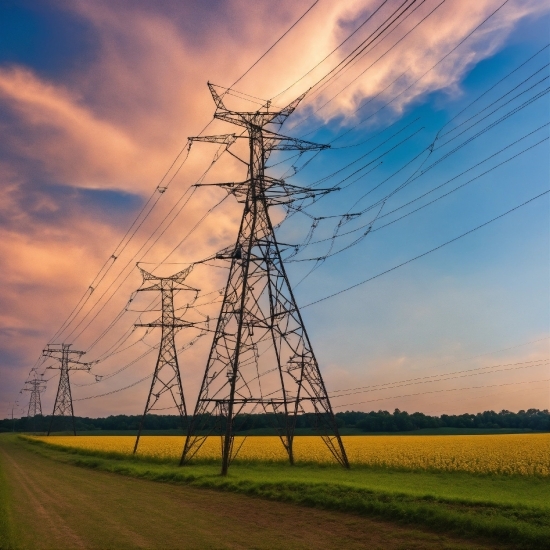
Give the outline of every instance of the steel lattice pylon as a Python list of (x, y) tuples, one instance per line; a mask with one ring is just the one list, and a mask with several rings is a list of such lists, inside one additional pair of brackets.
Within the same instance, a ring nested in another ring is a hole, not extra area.
[(30, 397), (27, 418), (32, 420), (33, 429), (36, 429), (35, 418), (37, 415), (42, 416), (42, 410), (40, 394), (46, 389), (46, 382), (40, 378), (36, 378), (36, 372), (35, 377), (31, 380), (25, 382), (25, 386), (22, 391), (30, 391)]
[(49, 345), (43, 352), (44, 356), (54, 358), (58, 360), (60, 365), (56, 367), (50, 366), (46, 368), (51, 369), (60, 369), (60, 378), (52, 415), (49, 426), (47, 435), (50, 435), (55, 416), (67, 417), (71, 416), (73, 434), (76, 435), (76, 429), (75, 424), (70, 382), (69, 371), (74, 370), (85, 370), (89, 371), (92, 366), (88, 363), (84, 363), (71, 358), (71, 355), (75, 355), (80, 358), (85, 352), (70, 349), (71, 344), (63, 344), (59, 345)]
[(178, 329), (185, 327), (194, 327), (194, 323), (185, 322), (175, 315), (174, 306), (174, 291), (186, 290), (194, 292), (196, 297), (199, 291), (182, 283), (192, 270), (191, 266), (170, 277), (157, 277), (139, 267), (143, 278), (143, 286), (137, 291), (159, 291), (161, 295), (161, 318), (151, 323), (141, 323), (134, 325), (144, 327), (161, 327), (162, 331), (158, 357), (143, 415), (141, 419), (133, 452), (135, 454), (137, 450), (146, 415), (155, 407), (167, 391), (178, 410), (184, 429), (187, 416), (186, 407), (177, 356), (175, 341), (175, 336)]
[[(217, 108), (214, 117), (240, 126), (247, 130), (250, 154), (247, 181), (240, 183), (215, 184), (226, 188), (245, 206), (235, 246), (216, 256), (230, 261), (228, 281), (201, 388), (182, 454), (181, 464), (186, 463), (196, 454), (215, 424), (222, 437), (222, 475), (226, 474), (230, 463), (240, 449), (233, 447), (236, 424), (244, 414), (254, 412), (273, 413), (274, 426), (288, 454), (290, 462), (294, 463), (293, 440), (298, 415), (307, 412), (315, 413), (316, 427), (335, 459), (345, 467), (349, 465), (321, 373), (285, 270), (269, 212), (269, 206), (283, 204), (329, 191), (299, 187), (265, 175), (265, 163), (271, 151), (278, 150), (314, 151), (328, 147), (284, 136), (266, 128), (268, 124), (281, 126), (301, 100), (303, 95), (281, 111), (270, 111), (269, 103), (256, 112), (228, 111), (213, 85), (208, 84)], [(233, 134), (190, 139), (231, 145), (238, 138)]]

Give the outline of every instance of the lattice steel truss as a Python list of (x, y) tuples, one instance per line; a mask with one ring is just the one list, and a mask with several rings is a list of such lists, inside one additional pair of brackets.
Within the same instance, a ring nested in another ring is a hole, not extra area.
[(157, 277), (139, 267), (143, 278), (142, 287), (137, 291), (157, 291), (161, 293), (161, 318), (151, 323), (141, 323), (134, 325), (141, 327), (160, 327), (162, 331), (158, 357), (143, 415), (141, 419), (133, 452), (136, 453), (138, 446), (146, 415), (157, 407), (164, 394), (168, 394), (178, 411), (184, 429), (187, 417), (185, 401), (176, 349), (175, 336), (178, 330), (185, 327), (194, 327), (194, 323), (186, 322), (176, 316), (174, 308), (174, 291), (193, 291), (195, 299), (198, 294), (199, 290), (188, 286), (183, 283), (192, 269), (191, 266), (169, 277)]
[(44, 392), (46, 388), (46, 382), (41, 378), (36, 378), (36, 372), (33, 379), (25, 382), (25, 387), (21, 390), (30, 392), (29, 404), (27, 417), (32, 423), (33, 429), (36, 429), (35, 418), (38, 415), (42, 416), (42, 410), (40, 394)]
[(70, 416), (72, 425), (73, 434), (76, 435), (76, 430), (74, 418), (74, 412), (71, 391), (69, 372), (76, 370), (84, 370), (89, 371), (91, 368), (91, 364), (82, 362), (70, 357), (75, 354), (79, 359), (85, 352), (70, 349), (71, 344), (63, 344), (59, 345), (50, 345), (42, 351), (44, 356), (54, 358), (59, 361), (59, 366), (48, 366), (47, 369), (60, 369), (60, 378), (52, 415), (49, 426), (47, 435), (50, 435), (55, 416), (65, 417)]
[(209, 87), (216, 106), (215, 118), (237, 125), (245, 129), (248, 135), (237, 136), (233, 134), (193, 138), (191, 140), (231, 145), (237, 138), (248, 139), (249, 145), (248, 179), (243, 182), (214, 184), (225, 188), (245, 205), (237, 239), (234, 247), (216, 255), (229, 261), (229, 274), (221, 309), (201, 388), (182, 454), (181, 465), (194, 457), (209, 434), (218, 431), (222, 437), (222, 474), (226, 475), (230, 463), (241, 447), (234, 447), (234, 433), (247, 412), (272, 413), (274, 426), (288, 455), (290, 463), (294, 463), (293, 442), (298, 414), (311, 412), (316, 420), (316, 428), (336, 460), (345, 467), (350, 467), (318, 364), (287, 276), (269, 212), (269, 206), (280, 205), (330, 191), (296, 186), (265, 175), (265, 163), (272, 151), (317, 151), (329, 147), (285, 136), (265, 128), (269, 125), (281, 126), (304, 96), (298, 98), (281, 111), (271, 111), (269, 102), (256, 112), (229, 111), (211, 83)]

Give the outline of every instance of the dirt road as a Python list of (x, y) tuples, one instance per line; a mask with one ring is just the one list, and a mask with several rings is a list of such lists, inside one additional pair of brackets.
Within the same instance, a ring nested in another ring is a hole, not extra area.
[(8, 497), (12, 548), (52, 549), (79, 548), (115, 549), (136, 548), (212, 548), (229, 549), (246, 548), (269, 549), (284, 548), (339, 549), (376, 548), (389, 549), (481, 548), (456, 539), (390, 523), (334, 512), (299, 507), (289, 504), (267, 501), (240, 495), (147, 481), (66, 465), (35, 454), (20, 444), (0, 435), (0, 466), (4, 487), (3, 493)]

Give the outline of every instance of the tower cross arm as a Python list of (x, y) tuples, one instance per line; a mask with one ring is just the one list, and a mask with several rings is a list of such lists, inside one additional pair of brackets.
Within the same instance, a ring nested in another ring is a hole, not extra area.
[(330, 144), (326, 143), (316, 143), (302, 139), (286, 136), (264, 129), (263, 131), (265, 148), (268, 149), (280, 151), (321, 151), (324, 149), (330, 149)]
[(282, 125), (286, 119), (293, 113), (299, 104), (305, 97), (309, 91), (309, 89), (294, 100), (288, 105), (276, 114), (270, 122), (277, 124)]
[(33, 388), (36, 387), (46, 386), (46, 381), (41, 379), (33, 379), (31, 380), (27, 381), (26, 380), (25, 385), (22, 389), (25, 391), (33, 391), (25, 386), (29, 386)]
[(231, 188), (235, 187), (248, 185), (250, 182), (250, 180), (244, 180), (246, 181), (234, 182), (236, 181), (230, 182), (206, 183), (197, 183), (192, 186), (196, 187), (210, 187), (208, 186), (222, 187)]
[(253, 118), (257, 122), (260, 117), (262, 119), (261, 126), (271, 123), (281, 126), (285, 121), (294, 111), (310, 90), (308, 90), (295, 99), (284, 108), (277, 110), (270, 110), (271, 106), (271, 100), (265, 101), (258, 111), (252, 112), (247, 112), (233, 111), (227, 108), (223, 101), (223, 95), (229, 91), (228, 88), (221, 96), (216, 90), (216, 86), (208, 81), (208, 86), (216, 107), (214, 118), (245, 127), (249, 127)]
[(228, 146), (232, 145), (240, 137), (235, 134), (221, 134), (219, 135), (206, 136), (202, 136), (188, 137), (189, 141), (196, 142), (203, 142), (219, 144), (224, 144)]
[(79, 366), (74, 366), (74, 363), (69, 363), (69, 370), (73, 370), (90, 371), (92, 367), (92, 363), (82, 363), (77, 365)]
[(168, 277), (158, 277), (140, 267), (139, 265), (137, 266), (141, 273), (143, 280), (142, 285), (147, 285), (138, 289), (138, 291), (144, 291), (155, 290), (159, 291), (163, 289), (163, 282), (169, 281), (169, 287), (175, 290), (189, 290), (197, 293), (200, 290), (184, 284), (183, 282), (194, 268), (194, 264), (188, 265), (188, 267), (173, 275)]
[(216, 105), (217, 109), (227, 110), (223, 102), (222, 98), (217, 92), (215, 88), (215, 85), (210, 82), (207, 82), (207, 84), (213, 99)]
[(42, 355), (45, 356), (52, 357), (56, 358), (58, 353), (75, 354), (81, 356), (86, 353), (83, 351), (73, 350), (69, 349), (69, 346), (55, 347), (52, 345), (48, 345), (48, 347), (43, 350)]
[(290, 138), (285, 138), (287, 139), (282, 140), (277, 143), (275, 143), (271, 146), (267, 145), (266, 149), (285, 151), (313, 151), (324, 150), (330, 148), (330, 145), (326, 144), (319, 144), (309, 143), (302, 140)]
[(148, 323), (137, 323), (133, 326), (140, 327), (160, 327), (183, 328), (192, 328), (203, 323), (188, 322), (184, 322), (176, 319), (176, 321), (172, 323), (164, 323), (160, 320), (154, 322)]
[(331, 148), (330, 144), (320, 144), (300, 139), (282, 135), (274, 132), (268, 131), (264, 129), (264, 144), (266, 149), (273, 150), (287, 150), (310, 151), (324, 150)]
[[(214, 118), (240, 126), (247, 128), (249, 127), (250, 123), (245, 113), (229, 110), (225, 105), (222, 97), (217, 92), (214, 84), (208, 82), (208, 86), (213, 99), (216, 106), (216, 110), (214, 114)], [(272, 115), (267, 122), (268, 122), (278, 113), (272, 113)]]
[[(69, 358), (68, 363), (68, 367), (67, 365), (68, 370), (85, 370), (89, 371), (92, 367), (96, 361), (88, 362), (86, 363), (78, 361), (70, 360)], [(58, 370), (64, 367), (60, 366), (49, 365), (46, 369), (56, 369)]]
[[(236, 112), (238, 111), (217, 110), (214, 115), (214, 118), (233, 124), (247, 128), (251, 125), (244, 113)], [(254, 113), (250, 113), (251, 116)]]
[[(201, 290), (184, 284), (181, 280), (175, 280), (171, 277), (164, 280), (169, 281), (168, 289), (182, 291), (191, 291), (199, 294), (200, 291)], [(140, 288), (135, 292), (152, 291), (158, 291), (167, 290), (167, 288), (163, 287), (161, 282), (160, 282), (144, 287)]]

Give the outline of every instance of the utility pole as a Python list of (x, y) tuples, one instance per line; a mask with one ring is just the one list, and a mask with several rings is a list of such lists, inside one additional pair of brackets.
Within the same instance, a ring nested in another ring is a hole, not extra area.
[(42, 416), (42, 411), (40, 394), (46, 389), (46, 382), (42, 379), (36, 378), (36, 372), (35, 376), (32, 380), (25, 382), (25, 386), (22, 391), (30, 391), (30, 397), (27, 418), (30, 424), (30, 418), (32, 421), (33, 431), (36, 431), (36, 421), (35, 417), (38, 415)]
[[(134, 325), (140, 327), (160, 327), (162, 331), (158, 357), (143, 415), (140, 421), (138, 432), (133, 452), (136, 453), (146, 416), (151, 410), (163, 410), (170, 407), (164, 407), (159, 402), (164, 394), (169, 394), (179, 413), (183, 430), (186, 426), (187, 414), (175, 343), (175, 336), (178, 329), (186, 327), (194, 327), (194, 323), (186, 322), (176, 316), (174, 308), (174, 291), (192, 291), (197, 298), (199, 290), (188, 286), (183, 283), (193, 267), (193, 265), (169, 277), (157, 277), (139, 267), (143, 278), (142, 288), (137, 291), (159, 291), (161, 295), (161, 318), (151, 323), (141, 323)], [(156, 408), (161, 405), (161, 409)]]
[(43, 352), (43, 356), (53, 358), (59, 360), (59, 367), (50, 366), (46, 369), (60, 369), (60, 375), (59, 383), (53, 410), (47, 434), (50, 435), (55, 415), (63, 417), (71, 415), (73, 433), (76, 437), (76, 432), (70, 382), (69, 372), (76, 370), (84, 370), (89, 371), (91, 368), (91, 363), (85, 363), (72, 358), (73, 355), (79, 358), (86, 353), (83, 351), (70, 350), (71, 344), (49, 345)]
[(336, 460), (346, 468), (349, 464), (318, 364), (284, 266), (281, 251), (286, 247), (277, 242), (269, 211), (269, 207), (285, 205), (327, 193), (332, 190), (300, 187), (265, 174), (266, 162), (272, 151), (318, 151), (330, 147), (280, 135), (268, 127), (279, 129), (305, 96), (300, 97), (283, 109), (272, 110), (269, 101), (256, 112), (230, 111), (213, 85), (208, 83), (216, 107), (215, 118), (240, 126), (246, 132), (239, 136), (232, 134), (194, 138), (190, 140), (230, 145), (238, 139), (248, 140), (249, 154), (248, 167), (248, 176), (245, 182), (216, 184), (235, 196), (244, 206), (240, 227), (235, 245), (216, 256), (229, 262), (229, 275), (212, 345), (193, 417), (190, 422), (180, 464), (186, 463), (196, 454), (208, 436), (217, 428), (222, 438), (222, 475), (226, 475), (230, 464), (240, 449), (234, 447), (234, 435), (243, 416), (255, 412), (270, 413), (276, 431), (288, 455), (290, 463), (294, 463), (293, 441), (298, 415), (308, 413), (315, 419), (315, 428)]

